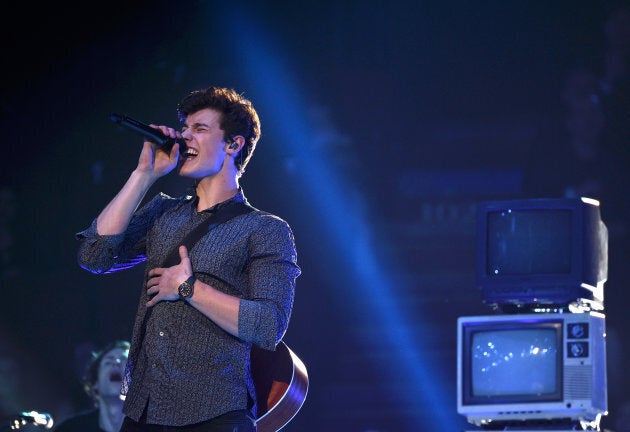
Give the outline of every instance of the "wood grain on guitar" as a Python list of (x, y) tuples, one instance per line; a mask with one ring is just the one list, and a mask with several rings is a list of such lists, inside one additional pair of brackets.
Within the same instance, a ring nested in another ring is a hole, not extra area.
[(286, 426), (302, 407), (306, 397), (309, 383), (307, 371), (304, 364), (299, 358), (284, 342), (280, 342), (275, 351), (264, 350), (256, 347), (252, 347), (252, 369), (258, 401), (257, 422), (257, 432), (276, 432)]

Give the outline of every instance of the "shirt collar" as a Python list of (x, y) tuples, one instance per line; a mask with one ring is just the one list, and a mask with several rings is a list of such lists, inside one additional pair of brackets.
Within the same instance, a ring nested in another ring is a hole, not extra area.
[[(237, 193), (232, 197), (209, 208), (202, 211), (202, 213), (215, 213), (219, 210), (234, 202), (247, 203), (247, 200), (241, 187), (239, 187)], [(193, 190), (192, 195), (187, 195), (185, 199), (189, 202), (193, 208), (196, 208), (199, 198)]]

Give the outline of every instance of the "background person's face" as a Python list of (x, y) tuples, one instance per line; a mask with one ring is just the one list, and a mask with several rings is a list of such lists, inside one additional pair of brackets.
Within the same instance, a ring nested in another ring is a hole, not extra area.
[(106, 353), (100, 363), (97, 383), (96, 388), (97, 393), (101, 398), (110, 396), (114, 396), (118, 397), (120, 394), (122, 379), (128, 356), (128, 351), (121, 348), (115, 348)]

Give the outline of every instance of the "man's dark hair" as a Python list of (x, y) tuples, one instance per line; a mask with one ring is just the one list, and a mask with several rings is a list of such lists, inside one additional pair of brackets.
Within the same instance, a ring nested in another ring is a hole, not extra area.
[(245, 139), (245, 144), (235, 161), (238, 172), (242, 174), (253, 153), (261, 134), (261, 127), (258, 115), (251, 102), (233, 89), (218, 87), (210, 87), (193, 91), (181, 100), (177, 107), (178, 118), (183, 122), (191, 114), (203, 109), (213, 109), (221, 113), (220, 126), (224, 133), (224, 140), (229, 141), (236, 135), (242, 135)]

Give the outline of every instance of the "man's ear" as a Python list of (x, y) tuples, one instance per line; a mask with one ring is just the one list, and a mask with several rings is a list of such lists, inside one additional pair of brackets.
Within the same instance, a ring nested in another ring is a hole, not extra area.
[(229, 151), (230, 150), (236, 151), (243, 147), (245, 141), (244, 137), (240, 135), (237, 135), (231, 138), (231, 142), (228, 147)]

